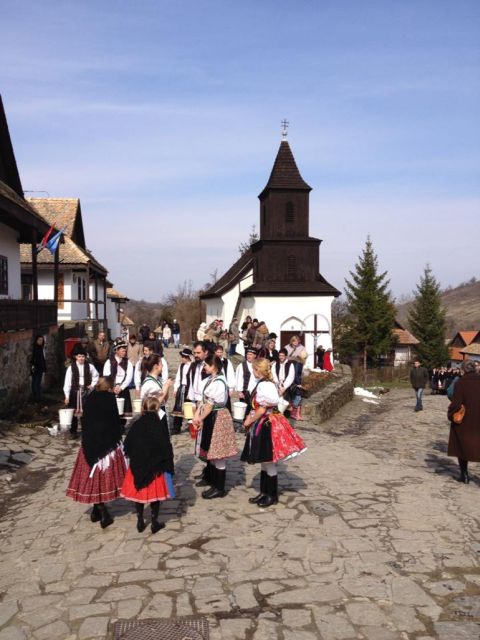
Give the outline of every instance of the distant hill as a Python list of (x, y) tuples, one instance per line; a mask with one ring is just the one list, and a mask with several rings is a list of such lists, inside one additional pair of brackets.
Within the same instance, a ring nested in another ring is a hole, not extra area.
[[(480, 280), (464, 283), (454, 288), (448, 288), (442, 294), (442, 301), (443, 305), (446, 310), (446, 316), (448, 324), (448, 337), (452, 337), (458, 330), (480, 330)], [(401, 324), (408, 326), (408, 312), (411, 305), (412, 301), (407, 301), (397, 306), (397, 317)]]

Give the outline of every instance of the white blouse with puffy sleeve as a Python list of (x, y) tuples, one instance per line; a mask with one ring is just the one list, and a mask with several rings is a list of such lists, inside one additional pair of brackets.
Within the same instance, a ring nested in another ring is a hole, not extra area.
[(226, 404), (228, 397), (228, 389), (226, 381), (223, 375), (219, 375), (213, 379), (209, 377), (202, 381), (201, 386), (202, 397), (203, 401), (213, 405), (222, 406)]
[(274, 383), (266, 380), (262, 380), (264, 381), (259, 382), (256, 388), (256, 394), (255, 399), (256, 403), (263, 407), (267, 407), (276, 406), (279, 401), (279, 397), (277, 389)]

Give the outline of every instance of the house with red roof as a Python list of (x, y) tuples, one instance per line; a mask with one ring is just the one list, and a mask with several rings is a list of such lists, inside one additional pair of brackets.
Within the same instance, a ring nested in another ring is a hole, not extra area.
[(480, 345), (480, 330), (471, 330), (467, 331), (459, 331), (449, 343), (449, 348), (450, 358), (452, 365), (457, 365), (469, 358), (469, 352), (464, 353), (465, 348), (471, 345)]

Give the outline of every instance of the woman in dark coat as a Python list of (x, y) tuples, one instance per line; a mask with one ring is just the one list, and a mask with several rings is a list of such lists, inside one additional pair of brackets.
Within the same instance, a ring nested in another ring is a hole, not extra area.
[(144, 519), (144, 504), (150, 504), (151, 516), (151, 532), (155, 533), (166, 526), (158, 521), (160, 501), (175, 497), (172, 476), (174, 472), (174, 459), (165, 412), (161, 408), (163, 398), (159, 395), (146, 395), (143, 401), (141, 417), (133, 423), (124, 442), (124, 450), (130, 462), (130, 466), (127, 472), (121, 491), (122, 497), (135, 502), (137, 514), (137, 532), (142, 532), (146, 527)]
[(32, 396), (35, 401), (41, 401), (41, 390), (42, 378), (46, 370), (46, 363), (44, 350), (45, 348), (45, 341), (43, 335), (38, 335), (35, 339), (32, 352), (31, 363), (32, 389)]
[[(468, 484), (470, 480), (468, 472), (468, 461), (480, 462), (480, 375), (476, 371), (475, 361), (468, 360), (461, 365), (465, 375), (456, 382), (453, 398), (448, 410), (448, 417), (451, 421), (450, 435), (448, 446), (448, 455), (458, 457), (460, 472), (459, 481)], [(464, 405), (465, 414), (460, 425), (453, 422), (453, 415)]]
[(114, 522), (105, 504), (119, 497), (126, 470), (126, 464), (121, 445), (122, 426), (112, 385), (109, 379), (101, 377), (94, 390), (86, 398), (83, 405), (82, 428), (82, 441), (66, 494), (79, 503), (94, 504), (90, 517), (92, 522), (100, 522), (103, 529)]

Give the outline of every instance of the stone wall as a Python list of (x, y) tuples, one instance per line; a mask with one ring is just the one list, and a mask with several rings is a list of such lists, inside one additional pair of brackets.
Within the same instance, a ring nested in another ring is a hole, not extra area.
[[(0, 333), (0, 417), (14, 413), (16, 408), (22, 405), (31, 395), (30, 360), (32, 351), (33, 335), (31, 330), (24, 331)], [(45, 334), (46, 348), (47, 374), (44, 378), (44, 384), (49, 386), (57, 383), (59, 379), (58, 354), (58, 336), (56, 327), (52, 327), (49, 332)]]
[(302, 406), (303, 414), (306, 419), (314, 424), (319, 424), (329, 419), (344, 405), (353, 399), (353, 389), (354, 389), (351, 369), (346, 365), (336, 365), (333, 375), (335, 379), (320, 391), (303, 400)]

